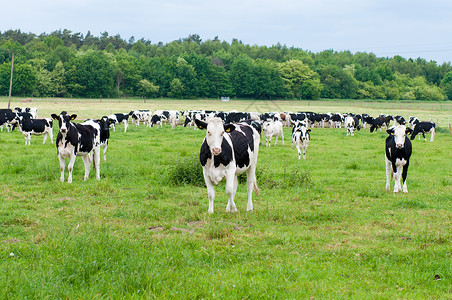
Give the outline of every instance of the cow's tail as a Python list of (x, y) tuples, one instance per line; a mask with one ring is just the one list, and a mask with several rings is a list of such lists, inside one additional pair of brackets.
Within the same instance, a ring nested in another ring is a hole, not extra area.
[(255, 193), (259, 200), (262, 200), (259, 195), (259, 189), (257, 185), (257, 181), (255, 180), (254, 179), (253, 185), (253, 189)]

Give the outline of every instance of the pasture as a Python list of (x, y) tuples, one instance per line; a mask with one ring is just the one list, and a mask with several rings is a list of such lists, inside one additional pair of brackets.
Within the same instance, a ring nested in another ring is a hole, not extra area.
[[(26, 103), (14, 102), (12, 106), (37, 106), (40, 118), (63, 110), (80, 115), (77, 120), (136, 109), (205, 109), (261, 111), (366, 112), (374, 116), (380, 113), (410, 115), (440, 123), (445, 129), (438, 131), (434, 142), (414, 141), (407, 182), (409, 194), (385, 192), (384, 131), (371, 134), (367, 128), (357, 132), (354, 137), (347, 137), (345, 129), (313, 128), (305, 161), (299, 160), (295, 147), (291, 149), (290, 128), (284, 128), (285, 146), (260, 147), (257, 171), (260, 198), (253, 195), (254, 211), (246, 212), (246, 187), (242, 179), (235, 198), (238, 213), (224, 213), (227, 201), (223, 182), (216, 187), (215, 214), (207, 214), (208, 200), (198, 156), (205, 132), (179, 126), (174, 129), (167, 125), (161, 128), (130, 125), (126, 134), (121, 124), (111, 134), (106, 162), (100, 161), (101, 181), (96, 181), (92, 170), (88, 181), (83, 181), (84, 166), (80, 158), (76, 159), (72, 184), (59, 182), (60, 171), (55, 145), (42, 142), (42, 137), (33, 135), (30, 146), (25, 146), (21, 132), (0, 132), (0, 267), (0, 299), (54, 298), (221, 298), (372, 299), (377, 298), (444, 299), (452, 296), (452, 136), (448, 134), (447, 123), (452, 116), (450, 103), (411, 104), (407, 103), (320, 102), (206, 101), (90, 101), (43, 100)], [(54, 122), (54, 137), (58, 130), (58, 122)]]

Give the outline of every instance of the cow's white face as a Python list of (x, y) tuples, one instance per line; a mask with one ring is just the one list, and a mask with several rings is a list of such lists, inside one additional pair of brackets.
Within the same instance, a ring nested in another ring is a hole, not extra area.
[(59, 130), (62, 134), (66, 134), (70, 126), (70, 121), (75, 120), (77, 116), (78, 115), (74, 114), (70, 116), (65, 112), (63, 112), (58, 116), (55, 114), (51, 114), (52, 118), (59, 121), (59, 126), (60, 130)]
[(214, 156), (221, 154), (222, 150), (221, 146), (222, 144), (225, 132), (232, 132), (235, 128), (235, 126), (231, 124), (223, 124), (223, 121), (219, 118), (211, 118), (208, 122), (204, 122), (197, 119), (194, 120), (200, 129), (207, 129), (206, 136), (206, 142)]
[(306, 128), (308, 127), (302, 126), (301, 128), (301, 132), (300, 139), (303, 141), (308, 140), (308, 132), (311, 130)]
[(268, 120), (264, 122), (262, 126), (262, 130), (265, 131), (267, 131), (269, 126), (274, 122)]
[(406, 126), (402, 125), (398, 126), (397, 126), (392, 129), (394, 136), (394, 140), (397, 148), (400, 149), (404, 148), (405, 140), (407, 132), (407, 130)]

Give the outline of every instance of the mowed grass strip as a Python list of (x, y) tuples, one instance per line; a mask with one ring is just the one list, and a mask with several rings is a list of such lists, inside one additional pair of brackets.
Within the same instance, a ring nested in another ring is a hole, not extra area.
[(31, 146), (26, 147), (21, 132), (0, 132), (0, 246), (1, 252), (0, 299), (35, 298), (259, 298), (421, 298), (443, 299), (451, 296), (451, 243), (452, 155), (450, 148), (452, 136), (438, 132), (434, 142), (413, 141), (413, 153), (408, 174), (408, 194), (385, 192), (384, 131), (370, 134), (368, 129), (357, 132), (354, 137), (345, 137), (345, 129), (313, 128), (306, 161), (298, 160), (296, 149), (290, 146), (290, 128), (285, 128), (285, 145), (267, 148), (261, 145), (257, 173), (261, 198), (254, 196), (254, 212), (246, 212), (246, 190), (242, 177), (236, 197), (237, 213), (224, 213), (227, 201), (223, 181), (216, 189), (215, 214), (207, 214), (208, 201), (197, 157), (205, 132), (181, 127), (148, 128), (131, 126), (126, 134), (121, 124), (111, 136), (106, 162), (101, 161), (101, 180), (96, 182), (93, 170), (88, 181), (83, 181), (84, 166), (80, 157), (76, 160), (72, 184), (59, 182), (59, 165), (55, 145), (42, 144), (42, 137), (32, 136)]

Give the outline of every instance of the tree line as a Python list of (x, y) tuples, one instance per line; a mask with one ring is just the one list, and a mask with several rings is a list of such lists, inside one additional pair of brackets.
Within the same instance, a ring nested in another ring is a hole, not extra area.
[(218, 38), (203, 40), (196, 34), (165, 44), (161, 42), (156, 43), (143, 39), (136, 40), (132, 37), (126, 41), (119, 35), (110, 36), (106, 31), (95, 37), (89, 32), (85, 35), (65, 29), (39, 35), (13, 30), (0, 32), (0, 95), (8, 95), (13, 50), (15, 54), (12, 94), (16, 96), (53, 97), (109, 98), (114, 97), (218, 98), (224, 96), (239, 98), (264, 99), (371, 99), (404, 100), (452, 100), (452, 67), (450, 63), (439, 64), (421, 58), (407, 59), (400, 56), (388, 57), (377, 57), (373, 53), (327, 50), (317, 53), (279, 44), (270, 47), (246, 44), (236, 39), (229, 43)]

